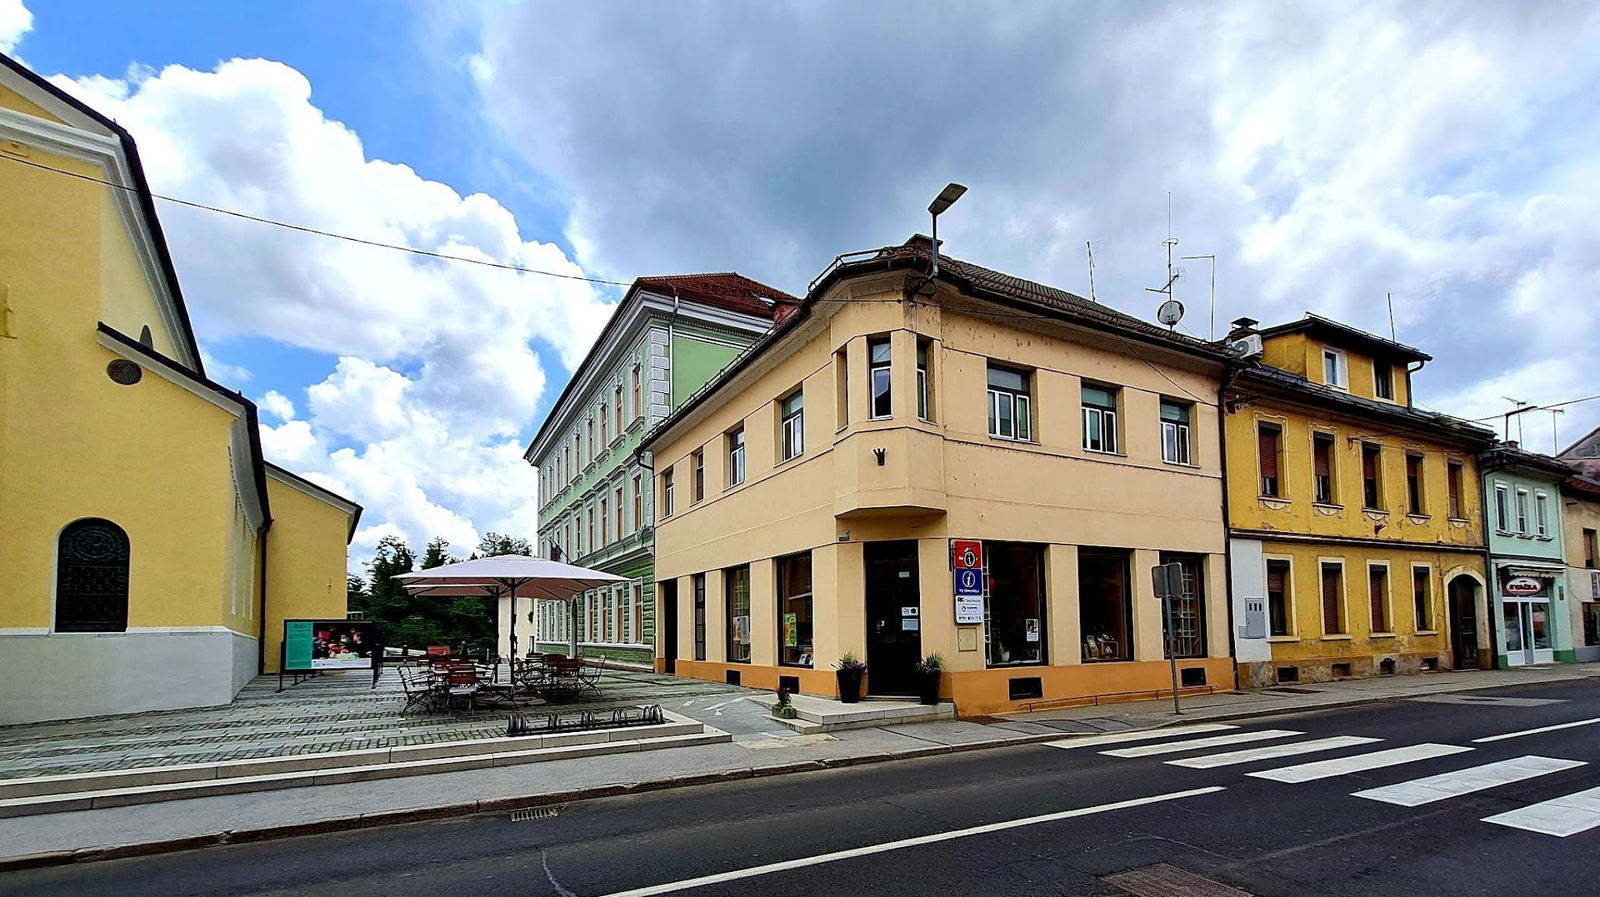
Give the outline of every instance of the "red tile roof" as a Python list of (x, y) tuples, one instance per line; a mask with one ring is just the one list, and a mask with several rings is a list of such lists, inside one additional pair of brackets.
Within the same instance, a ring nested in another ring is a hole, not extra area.
[(772, 319), (780, 319), (801, 301), (797, 297), (733, 272), (638, 277), (635, 282), (636, 287), (708, 304), (732, 311)]

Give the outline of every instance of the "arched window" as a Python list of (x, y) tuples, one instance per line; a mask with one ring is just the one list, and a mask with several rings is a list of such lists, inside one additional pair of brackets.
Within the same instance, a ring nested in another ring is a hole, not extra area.
[(130, 544), (124, 529), (109, 521), (95, 517), (74, 521), (61, 532), (58, 543), (56, 590), (56, 632), (121, 632), (127, 629)]

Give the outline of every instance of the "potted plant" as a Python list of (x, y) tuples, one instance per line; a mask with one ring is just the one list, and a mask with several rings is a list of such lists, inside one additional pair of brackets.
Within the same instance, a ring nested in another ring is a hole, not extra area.
[(942, 669), (942, 654), (935, 652), (918, 661), (915, 667), (915, 672), (918, 680), (920, 699), (921, 703), (927, 705), (936, 705), (939, 701), (940, 681)]
[(782, 719), (795, 719), (798, 715), (797, 709), (791, 704), (789, 688), (781, 686), (776, 690), (777, 701), (773, 709), (773, 716)]
[(836, 678), (842, 703), (855, 703), (860, 701), (863, 679), (866, 672), (866, 664), (852, 652), (846, 652), (836, 663)]

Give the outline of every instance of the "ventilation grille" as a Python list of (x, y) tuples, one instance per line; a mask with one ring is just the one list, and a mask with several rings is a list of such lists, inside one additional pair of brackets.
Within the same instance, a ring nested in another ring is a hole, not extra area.
[(124, 359), (116, 359), (107, 364), (107, 375), (112, 381), (121, 385), (133, 385), (139, 383), (142, 378), (142, 368), (134, 362)]
[(538, 807), (515, 811), (510, 814), (510, 822), (520, 822), (556, 818), (559, 814), (559, 807), (549, 806), (547, 807)]

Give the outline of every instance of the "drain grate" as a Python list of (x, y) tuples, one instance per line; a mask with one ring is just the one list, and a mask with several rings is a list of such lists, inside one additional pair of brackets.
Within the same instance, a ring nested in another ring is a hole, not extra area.
[(559, 807), (551, 806), (549, 807), (539, 807), (515, 811), (510, 814), (510, 821), (515, 822), (550, 819), (559, 816)]
[(1105, 876), (1102, 880), (1137, 897), (1252, 897), (1248, 893), (1168, 864), (1163, 863)]

